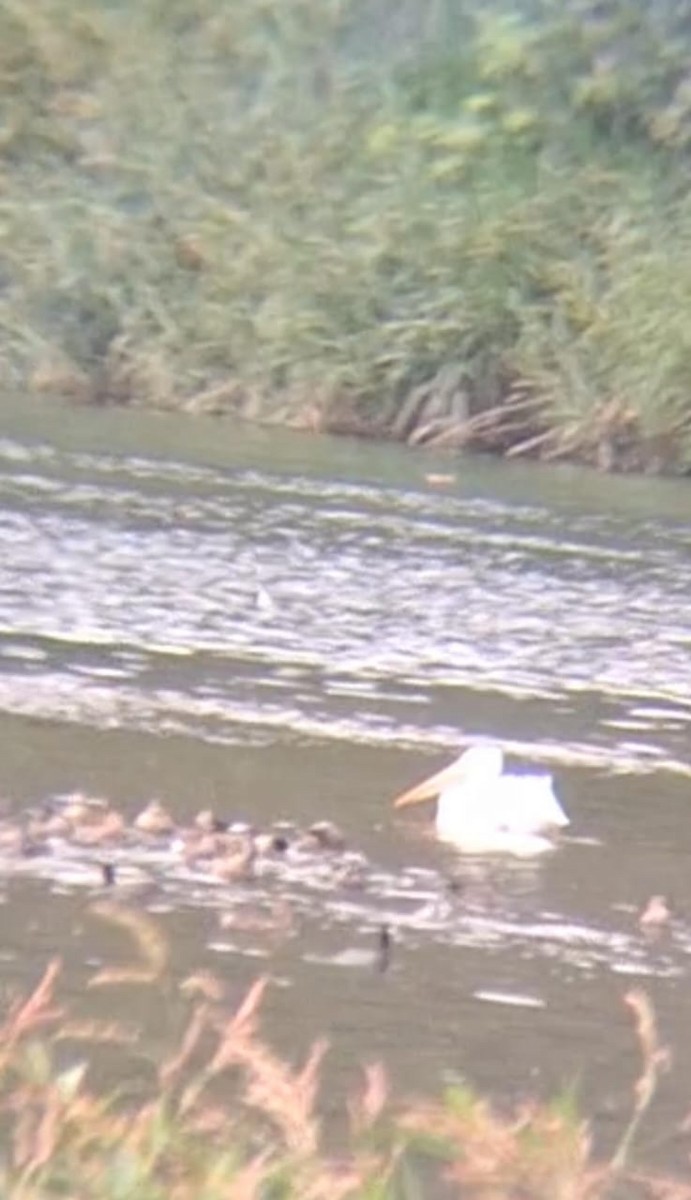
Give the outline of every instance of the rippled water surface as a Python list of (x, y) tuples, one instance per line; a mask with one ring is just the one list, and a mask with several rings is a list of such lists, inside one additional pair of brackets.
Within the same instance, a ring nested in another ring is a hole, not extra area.
[[(689, 723), (691, 719), (691, 543), (688, 482), (606, 479), (569, 468), (552, 470), (436, 459), (394, 448), (236, 428), (226, 423), (5, 401), (0, 406), (0, 785), (13, 812), (74, 788), (105, 794), (131, 814), (151, 795), (163, 796), (182, 821), (203, 806), (252, 822), (336, 820), (368, 864), (362, 886), (338, 886), (315, 870), (225, 887), (180, 877), (162, 861), (143, 903), (158, 913), (172, 940), (176, 971), (211, 964), (238, 989), (267, 967), (275, 980), (266, 1017), (273, 1035), (290, 1052), (326, 1028), (334, 1041), (330, 1069), (341, 1085), (355, 1079), (357, 1061), (382, 1055), (404, 1087), (430, 1086), (459, 1071), (505, 1095), (552, 1088), (575, 1079), (599, 1100), (602, 1129), (614, 1137), (636, 1064), (621, 996), (632, 983), (644, 983), (656, 1002), (665, 1034), (680, 1051), (660, 1109), (679, 1116), (690, 1099), (684, 1053), (691, 937)], [(393, 818), (389, 797), (448, 758), (469, 737), (500, 740), (517, 764), (548, 764), (573, 824), (561, 848), (537, 863), (460, 859), (431, 839), (424, 812)], [(64, 954), (74, 988), (111, 944), (88, 913), (99, 875), (88, 862), (6, 864), (0, 883), (4, 917), (0, 957), (7, 978), (32, 978), (54, 948)], [(637, 913), (651, 893), (670, 894), (676, 913), (671, 929), (651, 941), (638, 928)], [(292, 916), (283, 936), (227, 920), (250, 905), (269, 913), (279, 899)], [(386, 975), (375, 970), (377, 932), (383, 921), (393, 930), (393, 959)], [(451, 471), (457, 477), (439, 486), (426, 477)]]

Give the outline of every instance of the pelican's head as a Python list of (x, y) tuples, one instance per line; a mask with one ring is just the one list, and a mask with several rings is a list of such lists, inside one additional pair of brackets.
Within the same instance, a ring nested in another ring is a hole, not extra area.
[(471, 786), (487, 784), (500, 777), (503, 767), (503, 752), (499, 746), (474, 746), (463, 753), (460, 757), (447, 767), (429, 777), (411, 789), (398, 796), (393, 802), (395, 808), (401, 807), (436, 797), (448, 787), (462, 783)]

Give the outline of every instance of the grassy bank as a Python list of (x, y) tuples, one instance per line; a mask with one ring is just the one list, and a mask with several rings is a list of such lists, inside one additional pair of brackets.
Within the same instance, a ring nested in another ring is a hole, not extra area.
[[(599, 1162), (593, 1157), (587, 1125), (567, 1098), (549, 1104), (525, 1102), (519, 1109), (502, 1113), (464, 1086), (450, 1088), (441, 1100), (400, 1102), (391, 1097), (383, 1068), (372, 1064), (363, 1071), (363, 1087), (348, 1103), (348, 1135), (337, 1157), (324, 1148), (318, 1105), (320, 1066), (327, 1047), (317, 1042), (299, 1068), (289, 1065), (273, 1052), (259, 1034), (259, 1011), (267, 980), (258, 981), (235, 1008), (228, 1006), (219, 983), (203, 973), (188, 979), (179, 988), (186, 1007), (178, 1040), (157, 1060), (135, 1026), (116, 1015), (141, 1008), (114, 1000), (114, 1020), (92, 1020), (83, 1010), (78, 1019), (60, 1002), (60, 967), (53, 962), (32, 994), (9, 1002), (0, 1029), (0, 1186), (4, 1200), (323, 1200), (430, 1200), (439, 1196), (469, 1200), (689, 1200), (691, 1187), (681, 1180), (654, 1175), (633, 1164), (632, 1142), (667, 1062), (646, 997), (636, 991), (627, 997), (638, 1034), (643, 1067), (633, 1093), (631, 1117), (611, 1161)], [(129, 936), (133, 943), (134, 962), (97, 972), (89, 988), (132, 997), (132, 989), (158, 988), (167, 1011), (181, 1004), (166, 973), (167, 949), (152, 921), (127, 909), (103, 903), (93, 913)], [(103, 1087), (104, 1070), (93, 1069), (101, 1048), (119, 1048), (121, 1085), (116, 1092)], [(128, 1055), (136, 1085), (121, 1076)]]
[(81, 400), (166, 406), (394, 437), (431, 445), (476, 446), (509, 454), (577, 457), (609, 469), (687, 470), (691, 464), (689, 373), (691, 277), (689, 4), (632, 0), (490, 0), (483, 6), (451, 0), (182, 0), (0, 0), (0, 363), (6, 384), (72, 395)]

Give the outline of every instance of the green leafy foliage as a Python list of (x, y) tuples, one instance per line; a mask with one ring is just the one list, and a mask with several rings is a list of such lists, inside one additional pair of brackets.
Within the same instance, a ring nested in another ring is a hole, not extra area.
[(520, 3), (394, 0), (167, 0), (0, 1), (0, 358), (6, 383), (71, 394), (79, 398), (241, 413), (308, 426), (386, 434), (439, 445), (476, 445), (506, 453), (580, 457), (608, 468), (686, 470), (691, 463), (686, 304), (691, 288), (691, 219), (687, 183), (691, 137), (691, 6), (687, 0), (524, 0)]

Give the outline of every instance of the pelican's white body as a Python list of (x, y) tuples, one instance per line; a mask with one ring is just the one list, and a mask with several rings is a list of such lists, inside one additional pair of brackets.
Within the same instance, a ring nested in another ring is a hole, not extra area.
[[(512, 774), (503, 772), (503, 754), (500, 748), (478, 746), (466, 751), (457, 761), (426, 783), (439, 783), (436, 828), (439, 837), (468, 853), (509, 853), (522, 856), (539, 854), (552, 848), (553, 843), (547, 834), (570, 823), (554, 793), (551, 776), (544, 774)], [(411, 801), (401, 798), (405, 804), (435, 793), (424, 784), (408, 793)]]

